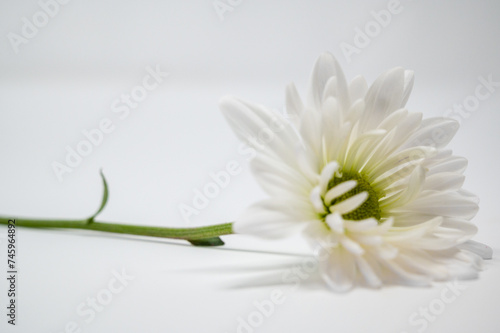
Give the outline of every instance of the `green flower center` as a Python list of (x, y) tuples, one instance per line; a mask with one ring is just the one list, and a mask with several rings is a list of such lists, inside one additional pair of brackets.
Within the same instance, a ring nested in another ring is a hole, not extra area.
[(379, 206), (379, 195), (364, 178), (360, 174), (344, 172), (340, 178), (335, 174), (328, 184), (328, 190), (343, 182), (351, 180), (357, 180), (357, 186), (353, 188), (353, 189), (333, 200), (331, 205), (334, 205), (351, 197), (359, 193), (364, 192), (368, 192), (368, 197), (365, 202), (356, 209), (348, 213), (342, 215), (344, 219), (351, 220), (361, 220), (369, 218), (375, 218), (380, 221), (381, 215), (381, 210)]

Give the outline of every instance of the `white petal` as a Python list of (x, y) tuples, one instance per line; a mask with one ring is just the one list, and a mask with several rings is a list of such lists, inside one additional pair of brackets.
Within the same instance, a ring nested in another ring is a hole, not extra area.
[(354, 101), (350, 107), (348, 112), (345, 116), (345, 118), (346, 122), (350, 122), (353, 123), (359, 121), (363, 114), (366, 106), (365, 102), (363, 99), (359, 99)]
[(399, 67), (388, 71), (377, 78), (368, 91), (365, 98), (366, 108), (361, 123), (360, 129), (363, 131), (375, 128), (379, 125), (381, 121), (391, 113), (401, 108), (403, 99), (404, 79), (404, 69)]
[(342, 70), (335, 58), (329, 53), (322, 53), (316, 62), (311, 76), (309, 92), (309, 100), (310, 105), (318, 109), (321, 108), (325, 87), (328, 81), (332, 77), (336, 77), (338, 95), (336, 97), (343, 108), (346, 109), (350, 103), (345, 78)]
[(338, 239), (337, 235), (331, 232), (331, 230), (326, 227), (324, 221), (320, 220), (316, 220), (312, 221), (308, 221), (307, 226), (303, 229), (303, 234), (305, 239), (309, 245), (315, 255), (319, 255), (322, 251), (329, 250), (333, 248), (338, 247)]
[(304, 193), (304, 192), (308, 193), (312, 187), (312, 181), (304, 175), (304, 174), (288, 165), (278, 158), (263, 154), (259, 154), (250, 161), (250, 166), (255, 178), (266, 192), (272, 196), (279, 197), (284, 195)]
[(418, 238), (412, 241), (412, 248), (416, 249), (429, 250), (443, 250), (456, 248), (456, 246), (461, 243), (455, 233), (450, 233), (442, 232), (442, 230), (447, 230), (444, 228), (436, 228), (433, 234), (427, 235), (424, 237)]
[(378, 221), (374, 218), (369, 218), (364, 220), (352, 221), (348, 220), (344, 221), (345, 228), (347, 229), (351, 232), (356, 232), (365, 231), (374, 228), (378, 226)]
[(320, 176), (320, 180), (321, 192), (320, 190), (321, 195), (324, 195), (327, 189), (329, 181), (333, 178), (334, 173), (339, 169), (339, 165), (338, 163), (334, 161), (327, 164), (323, 169)]
[(308, 109), (302, 114), (301, 122), (299, 130), (304, 143), (307, 150), (313, 152), (318, 162), (322, 159), (323, 150), (322, 133), (322, 118), (320, 112), (316, 110)]
[(436, 154), (431, 157), (426, 159), (423, 165), (426, 169), (429, 169), (436, 165), (440, 164), (441, 163), (452, 156), (452, 151), (449, 149), (443, 149), (438, 151)]
[(300, 216), (294, 216), (292, 211), (283, 209), (286, 203), (277, 202), (276, 200), (268, 199), (252, 205), (246, 209), (236, 221), (233, 226), (234, 233), (254, 235), (265, 238), (278, 238), (287, 236), (300, 231), (307, 225), (307, 221), (301, 219)]
[(372, 287), (380, 287), (382, 284), (382, 282), (370, 265), (367, 261), (363, 256), (356, 256), (355, 259), (357, 266), (357, 267), (367, 284)]
[[(266, 170), (260, 171), (256, 171), (252, 169), (256, 179), (263, 189), (265, 191), (270, 195), (274, 197), (297, 196), (296, 194), (299, 189), (297, 186), (297, 183), (289, 182), (284, 178), (273, 173), (267, 172)], [(305, 190), (300, 190), (299, 194)]]
[(338, 88), (338, 84), (337, 77), (330, 77), (326, 83), (323, 91), (322, 102), (329, 98), (335, 98), (339, 95)]
[(314, 152), (303, 147), (297, 147), (296, 152), (296, 160), (299, 170), (310, 182), (315, 183), (319, 183), (319, 163), (318, 156)]
[(347, 170), (351, 171), (355, 166), (362, 165), (364, 161), (364, 157), (370, 154), (373, 146), (375, 146), (386, 133), (386, 131), (379, 129), (374, 129), (366, 132), (358, 136), (353, 142), (349, 144), (348, 157), (343, 166), (343, 170)]
[(487, 245), (482, 243), (471, 240), (468, 241), (458, 246), (460, 248), (474, 253), (478, 255), (483, 259), (492, 259), (493, 251), (493, 249)]
[(297, 124), (304, 109), (304, 106), (295, 86), (292, 82), (291, 84), (287, 85), (285, 94), (286, 96), (286, 109), (292, 120), (296, 120)]
[(395, 210), (401, 209), (400, 210), (415, 212), (423, 212), (434, 215), (439, 216), (462, 218), (468, 220), (475, 216), (478, 210), (478, 205), (475, 203), (468, 200), (459, 194), (451, 192), (439, 192), (434, 194), (425, 196), (417, 199), (404, 207), (401, 207)]
[(416, 131), (420, 124), (423, 116), (422, 113), (414, 112), (406, 114), (408, 115), (403, 119), (392, 129), (395, 133), (392, 141), (388, 146), (385, 154), (391, 153), (395, 150), (403, 150), (402, 144)]
[(463, 236), (461, 240), (462, 241), (466, 240), (465, 239), (469, 240), (471, 238), (476, 234), (478, 230), (477, 226), (466, 220), (451, 218), (444, 218), (443, 223), (440, 225), (444, 228), (457, 230), (455, 231), (459, 232)]
[(324, 101), (322, 109), (322, 125), (323, 141), (325, 146), (324, 148), (326, 155), (326, 160), (329, 161), (336, 160), (338, 156), (339, 147), (343, 144), (345, 136), (348, 132), (343, 128), (345, 125), (337, 100), (334, 98), (329, 98)]
[(457, 253), (456, 258), (460, 261), (469, 264), (475, 268), (478, 269), (482, 269), (483, 261), (483, 259), (478, 255), (472, 252), (468, 251), (461, 250)]
[(376, 247), (376, 250), (373, 251), (376, 252), (378, 257), (383, 259), (388, 260), (395, 258), (398, 254), (399, 252), (398, 248), (390, 244), (386, 243)]
[(428, 276), (440, 280), (446, 279), (449, 277), (449, 273), (447, 267), (433, 260), (431, 256), (427, 255), (428, 256), (422, 255), (426, 253), (414, 253), (416, 254), (410, 252), (410, 254), (400, 254), (398, 262), (400, 265), (410, 269), (420, 274)]
[(344, 248), (352, 254), (356, 256), (364, 255), (365, 251), (362, 246), (359, 245), (359, 244), (348, 237), (345, 236), (340, 238), (340, 242)]
[(429, 118), (422, 121), (421, 127), (411, 136), (403, 147), (406, 148), (416, 146), (430, 146), (438, 148), (443, 148), (449, 143), (456, 133), (459, 127), (459, 123), (453, 119), (445, 118)]
[(431, 283), (431, 278), (429, 277), (411, 273), (403, 268), (396, 262), (392, 260), (383, 260), (382, 262), (386, 268), (387, 268), (391, 271), (398, 276), (400, 282), (408, 285), (423, 286), (427, 286)]
[(446, 158), (429, 168), (428, 174), (429, 176), (438, 173), (446, 172), (450, 172), (463, 173), (467, 166), (468, 162), (465, 158), (457, 156), (452, 156), (447, 158)]
[[(242, 100), (230, 97), (223, 97), (220, 102), (219, 106), (224, 116), (235, 133), (240, 139), (248, 143), (258, 151), (263, 151), (276, 156), (283, 160), (287, 164), (295, 166), (295, 147), (298, 141), (297, 135), (292, 129), (284, 118), (280, 114), (272, 112), (261, 106), (249, 103)], [(278, 123), (282, 127), (277, 131), (273, 129)], [(271, 139), (262, 140), (263, 134), (271, 137)]]
[(386, 219), (377, 227), (378, 231), (382, 233), (387, 231), (391, 229), (393, 226), (395, 222), (393, 217), (390, 217)]
[(378, 127), (380, 129), (385, 129), (387, 132), (393, 129), (405, 119), (406, 119), (408, 115), (408, 111), (405, 109), (400, 109), (391, 114), (382, 121)]
[(362, 76), (356, 76), (349, 84), (348, 88), (351, 101), (356, 101), (356, 100), (364, 98), (365, 95), (368, 90), (368, 86), (366, 81), (364, 77)]
[(340, 183), (328, 191), (324, 197), (324, 201), (326, 205), (330, 205), (332, 201), (338, 197), (339, 197), (348, 192), (357, 186), (357, 181), (355, 180), (351, 180)]
[(424, 189), (429, 190), (442, 191), (453, 190), (457, 190), (461, 188), (464, 182), (465, 176), (459, 173), (453, 172), (443, 172), (441, 173), (433, 174), (426, 178)]
[(421, 238), (425, 235), (430, 233), (438, 227), (442, 223), (443, 219), (442, 217), (436, 217), (427, 221), (413, 226), (403, 227), (394, 227), (391, 229), (391, 233), (387, 233), (384, 237), (385, 240), (392, 243), (398, 242), (410, 246), (413, 244), (413, 240)]
[(425, 180), (425, 170), (421, 166), (417, 166), (412, 172), (409, 178), (407, 186), (400, 194), (396, 195), (388, 201), (384, 201), (381, 205), (383, 209), (387, 209), (389, 207), (399, 207), (403, 206), (412, 201), (419, 195), (423, 187)]
[(344, 229), (343, 224), (344, 222), (341, 216), (337, 213), (333, 213), (326, 216), (325, 221), (330, 228), (334, 231), (338, 233), (343, 233)]
[(408, 100), (412, 90), (414, 82), (414, 72), (411, 70), (405, 70), (404, 75), (404, 85), (403, 96), (401, 104), (401, 107), (404, 107)]
[(360, 233), (361, 234), (357, 234), (351, 235), (352, 239), (360, 244), (362, 244), (368, 246), (377, 246), (383, 244), (384, 241), (382, 236), (374, 235), (364, 235)]
[(479, 204), (480, 201), (478, 197), (474, 194), (469, 191), (464, 189), (461, 189), (457, 191), (458, 194), (470, 201), (476, 203), (474, 204)]
[(315, 186), (317, 187), (314, 187), (310, 194), (310, 200), (317, 213), (321, 214), (325, 214), (326, 212), (321, 195), (321, 191), (320, 186)]
[[(406, 149), (397, 153), (395, 153), (383, 159), (377, 164), (371, 165), (366, 167), (365, 170), (370, 173), (370, 178), (375, 179), (396, 168), (398, 169), (402, 166), (406, 165), (409, 163), (417, 165), (426, 158), (436, 153), (436, 149), (429, 147), (415, 147)], [(410, 172), (407, 173), (410, 175)]]
[(320, 271), (321, 275), (329, 287), (336, 292), (345, 292), (351, 289), (354, 285), (356, 274), (356, 266), (353, 257), (341, 247), (331, 251), (328, 260), (320, 263)]
[(425, 222), (435, 217), (428, 214), (424, 211), (420, 212), (397, 212), (393, 210), (388, 210), (387, 214), (391, 215), (395, 220), (395, 227), (405, 227), (414, 226)]
[(436, 153), (436, 149), (429, 147), (416, 147), (399, 153), (387, 159), (384, 163), (377, 166), (375, 170), (365, 170), (370, 173), (368, 182), (369, 181), (373, 186), (384, 190), (401, 181), (406, 181), (407, 177), (409, 177), (414, 169), (418, 166), (428, 157)]
[(355, 210), (365, 202), (368, 197), (368, 193), (366, 192), (361, 192), (334, 205), (330, 207), (330, 211), (338, 213), (343, 215)]

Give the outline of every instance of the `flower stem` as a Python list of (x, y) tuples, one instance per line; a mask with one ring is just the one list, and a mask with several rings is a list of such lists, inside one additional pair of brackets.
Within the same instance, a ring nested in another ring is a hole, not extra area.
[[(218, 236), (225, 235), (234, 234), (232, 227), (233, 223), (227, 223), (201, 227), (187, 228), (170, 228), (150, 226), (144, 226), (97, 222), (92, 218), (81, 220), (54, 220), (15, 218), (15, 225), (19, 226), (37, 228), (65, 228), (91, 230), (115, 233), (177, 239), (183, 239), (189, 241), (194, 245), (224, 245), (222, 241), (217, 242)], [(0, 217), (0, 224), (7, 224), (13, 218)]]

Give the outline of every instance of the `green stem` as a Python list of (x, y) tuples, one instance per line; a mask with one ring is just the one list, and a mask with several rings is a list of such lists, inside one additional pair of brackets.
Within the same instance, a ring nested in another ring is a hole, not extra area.
[[(15, 218), (15, 226), (20, 226), (36, 228), (65, 228), (91, 230), (115, 233), (136, 235), (187, 240), (191, 242), (195, 245), (221, 245), (224, 243), (209, 243), (215, 238), (222, 235), (234, 234), (232, 227), (233, 223), (227, 223), (209, 226), (190, 228), (171, 228), (148, 226), (142, 226), (99, 222), (95, 222), (92, 218), (83, 220), (51, 220), (37, 219)], [(13, 218), (0, 217), (0, 224), (8, 224)]]

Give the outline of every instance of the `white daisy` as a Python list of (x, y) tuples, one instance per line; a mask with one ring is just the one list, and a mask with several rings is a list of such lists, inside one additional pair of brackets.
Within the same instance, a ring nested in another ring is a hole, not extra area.
[[(222, 112), (239, 138), (246, 141), (258, 151), (257, 155), (250, 163), (257, 180), (270, 197), (249, 207), (234, 224), (234, 232), (277, 238), (300, 230), (306, 236), (318, 257), (322, 276), (335, 291), (346, 291), (359, 282), (374, 287), (387, 283), (426, 285), (436, 280), (476, 277), (482, 260), (478, 253), (488, 257), (487, 251), (476, 251), (473, 243), (466, 243), (476, 232), (476, 227), (469, 221), (478, 213), (477, 197), (462, 189), (467, 161), (444, 148), (458, 130), (458, 123), (451, 119), (439, 118), (422, 119), (422, 114), (409, 112), (404, 108), (413, 84), (413, 72), (396, 67), (382, 75), (369, 87), (363, 77), (358, 76), (348, 84), (341, 69), (331, 54), (321, 54), (313, 70), (307, 103), (303, 103), (293, 83), (286, 88), (286, 107), (291, 119), (288, 123), (282, 116), (263, 107), (232, 97), (223, 98), (220, 105)], [(267, 140), (257, 140), (265, 132)]]

